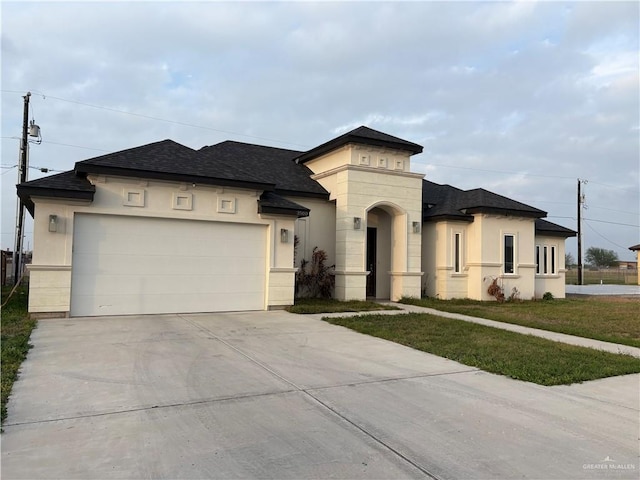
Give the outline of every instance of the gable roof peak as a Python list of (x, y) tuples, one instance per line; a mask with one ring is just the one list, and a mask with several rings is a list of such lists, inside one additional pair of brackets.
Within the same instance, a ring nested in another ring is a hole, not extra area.
[(297, 163), (304, 163), (350, 143), (374, 146), (399, 150), (406, 151), (412, 155), (422, 153), (423, 147), (415, 143), (378, 131), (363, 125), (326, 142), (308, 151), (297, 158)]

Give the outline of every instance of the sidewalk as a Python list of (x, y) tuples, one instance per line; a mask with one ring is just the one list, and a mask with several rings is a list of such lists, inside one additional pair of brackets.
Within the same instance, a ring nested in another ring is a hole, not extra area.
[(402, 310), (395, 310), (323, 314), (314, 314), (309, 316), (315, 316), (319, 319), (323, 317), (335, 317), (350, 316), (368, 314), (381, 314), (390, 315), (406, 313), (425, 313), (448, 318), (466, 321), (492, 327), (515, 332), (527, 335), (531, 335), (562, 343), (596, 349), (619, 354), (628, 354), (640, 359), (640, 348), (612, 343), (544, 330), (491, 320), (460, 314), (440, 311), (430, 308), (391, 302), (379, 302), (381, 303), (394, 306)]

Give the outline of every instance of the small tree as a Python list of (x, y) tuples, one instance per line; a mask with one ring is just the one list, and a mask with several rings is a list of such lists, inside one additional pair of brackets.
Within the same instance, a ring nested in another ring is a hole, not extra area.
[(565, 256), (565, 266), (566, 268), (570, 268), (572, 266), (576, 265), (576, 263), (575, 259), (571, 253), (566, 253)]
[(619, 259), (617, 253), (612, 250), (608, 250), (601, 248), (591, 247), (586, 250), (585, 259), (586, 263), (595, 266), (599, 268), (617, 266)]

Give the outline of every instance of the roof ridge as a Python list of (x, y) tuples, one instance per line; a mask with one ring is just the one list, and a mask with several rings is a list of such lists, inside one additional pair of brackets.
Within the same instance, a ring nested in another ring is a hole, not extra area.
[(212, 148), (226, 144), (231, 144), (242, 145), (252, 147), (256, 147), (260, 148), (291, 152), (294, 153), (305, 153), (302, 151), (272, 146), (255, 144), (251, 143), (232, 140), (224, 140), (212, 145), (206, 145), (195, 151), (196, 153), (201, 152), (206, 149)]

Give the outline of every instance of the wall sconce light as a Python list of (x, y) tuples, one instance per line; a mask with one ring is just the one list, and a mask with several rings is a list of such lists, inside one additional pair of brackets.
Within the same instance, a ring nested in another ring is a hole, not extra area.
[(281, 229), (280, 232), (280, 237), (281, 243), (288, 243), (289, 239), (289, 231), (286, 229)]
[(57, 215), (49, 215), (49, 224), (48, 231), (51, 232), (57, 232), (58, 222)]
[(356, 230), (360, 230), (362, 221), (361, 217), (354, 217), (354, 229)]
[(414, 233), (420, 233), (420, 222), (414, 222), (416, 221), (412, 222), (413, 232)]

